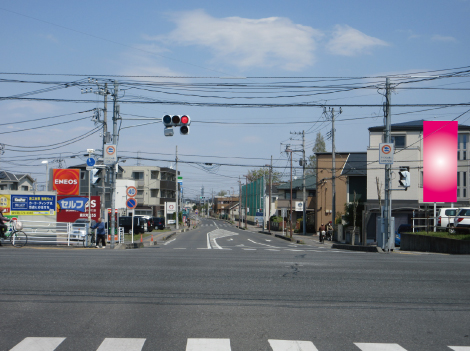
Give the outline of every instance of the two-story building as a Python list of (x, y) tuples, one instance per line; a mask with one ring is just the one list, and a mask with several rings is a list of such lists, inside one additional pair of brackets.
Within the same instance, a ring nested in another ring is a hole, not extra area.
[(237, 196), (225, 195), (227, 196), (214, 196), (213, 215), (219, 218), (230, 219), (234, 218), (233, 210), (238, 214), (238, 206), (234, 206), (239, 204), (239, 197)]
[[(394, 162), (392, 166), (391, 189), (400, 189), (391, 191), (392, 205), (392, 215), (395, 219), (395, 230), (400, 224), (411, 223), (413, 218), (420, 218), (424, 216), (433, 216), (432, 210), (435, 203), (424, 203), (423, 195), (423, 120), (417, 120), (403, 123), (391, 124), (391, 140), (395, 143)], [(369, 146), (367, 150), (367, 202), (365, 207), (367, 216), (367, 230), (368, 240), (374, 240), (376, 235), (377, 219), (380, 213), (380, 205), (383, 206), (384, 196), (385, 166), (379, 163), (379, 144), (384, 142), (384, 126), (369, 127)], [(469, 206), (469, 193), (470, 159), (468, 151), (470, 126), (458, 124), (457, 179), (457, 203), (437, 203), (437, 207), (458, 207)], [(404, 167), (408, 167), (411, 178), (411, 185), (406, 191), (399, 186), (399, 179), (398, 172)]]
[(33, 188), (35, 180), (28, 174), (24, 174), (14, 173), (6, 171), (0, 171), (0, 190), (13, 190), (30, 191), (34, 190)]
[[(340, 218), (345, 212), (345, 205), (352, 203), (355, 195), (358, 202), (365, 202), (367, 199), (367, 154), (364, 152), (335, 152), (335, 206), (336, 214), (335, 219)], [(317, 229), (323, 223), (325, 225), (333, 219), (333, 196), (332, 177), (333, 173), (332, 156), (331, 152), (315, 153), (317, 160), (317, 176), (316, 219)]]

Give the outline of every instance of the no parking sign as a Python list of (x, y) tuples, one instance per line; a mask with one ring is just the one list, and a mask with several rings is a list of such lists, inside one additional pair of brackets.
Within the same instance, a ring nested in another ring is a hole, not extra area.
[(379, 164), (393, 164), (394, 147), (394, 143), (380, 143), (379, 146)]

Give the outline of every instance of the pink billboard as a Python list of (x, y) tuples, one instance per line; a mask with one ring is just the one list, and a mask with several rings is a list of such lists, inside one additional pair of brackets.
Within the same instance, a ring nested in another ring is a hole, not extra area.
[(423, 121), (423, 202), (457, 202), (457, 159), (458, 137), (458, 121)]

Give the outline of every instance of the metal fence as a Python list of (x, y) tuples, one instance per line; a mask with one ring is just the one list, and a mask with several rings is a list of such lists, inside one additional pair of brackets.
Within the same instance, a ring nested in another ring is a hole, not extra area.
[[(88, 223), (71, 223), (57, 222), (35, 221), (21, 220), (23, 227), (23, 231), (28, 235), (28, 245), (32, 244), (53, 245), (76, 246), (78, 245), (83, 246), (85, 240), (87, 240), (87, 234), (90, 229)], [(117, 238), (118, 243), (124, 242), (124, 228), (119, 227)]]

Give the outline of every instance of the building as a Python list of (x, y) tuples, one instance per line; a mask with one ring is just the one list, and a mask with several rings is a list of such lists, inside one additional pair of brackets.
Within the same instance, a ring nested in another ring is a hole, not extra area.
[[(290, 206), (291, 185), (290, 181), (277, 186), (278, 195), (277, 206), (277, 215), (281, 216), (283, 208), (286, 212), (288, 221), (290, 218), (290, 211), (292, 210), (292, 220), (293, 224), (297, 222), (298, 219), (303, 217), (303, 178), (299, 178), (292, 181), (292, 209)], [(315, 215), (317, 192), (317, 183), (315, 174), (305, 177), (306, 197), (306, 204), (307, 226), (311, 229), (307, 231), (313, 231), (316, 225), (315, 220)]]
[(214, 196), (213, 215), (218, 218), (229, 219), (233, 218), (233, 210), (239, 202), (239, 196), (227, 195), (225, 196)]
[[(434, 217), (432, 211), (435, 203), (423, 203), (423, 120), (417, 120), (403, 123), (391, 124), (391, 139), (395, 145), (394, 162), (392, 166), (391, 189), (399, 189), (391, 191), (392, 205), (392, 215), (395, 219), (395, 231), (400, 224), (412, 223), (414, 218), (418, 226), (417, 218)], [(378, 163), (379, 155), (379, 144), (384, 142), (384, 126), (369, 127), (369, 146), (367, 150), (367, 201), (366, 205), (367, 223), (367, 239), (375, 241), (376, 237), (377, 218), (380, 214), (380, 205), (383, 206), (384, 194), (385, 166)], [(470, 126), (464, 125), (458, 125), (457, 178), (457, 203), (440, 203), (435, 205), (439, 207), (459, 207), (468, 206), (469, 200), (469, 169), (470, 163), (468, 149), (469, 142)], [(410, 186), (406, 191), (400, 187), (398, 173), (404, 167), (409, 167), (411, 182)]]
[[(136, 199), (138, 204), (135, 210), (135, 214), (159, 217), (164, 217), (164, 208), (165, 202), (176, 202), (176, 171), (170, 168), (153, 166), (124, 166), (121, 171), (117, 173), (117, 179), (124, 180), (133, 180), (137, 189)], [(181, 196), (179, 198), (181, 204)]]
[(14, 173), (6, 171), (0, 171), (0, 190), (11, 190), (30, 191), (34, 191), (34, 186), (35, 180), (28, 174), (24, 174)]
[[(352, 203), (355, 195), (358, 202), (366, 202), (367, 198), (367, 152), (335, 152), (335, 195), (336, 219), (341, 221), (341, 217), (345, 212), (345, 205)], [(317, 169), (316, 169), (318, 181), (317, 185), (316, 208), (316, 219), (317, 229), (322, 223), (325, 224), (331, 221), (333, 217), (332, 208), (333, 199), (332, 182), (332, 152), (315, 153), (317, 160)]]

